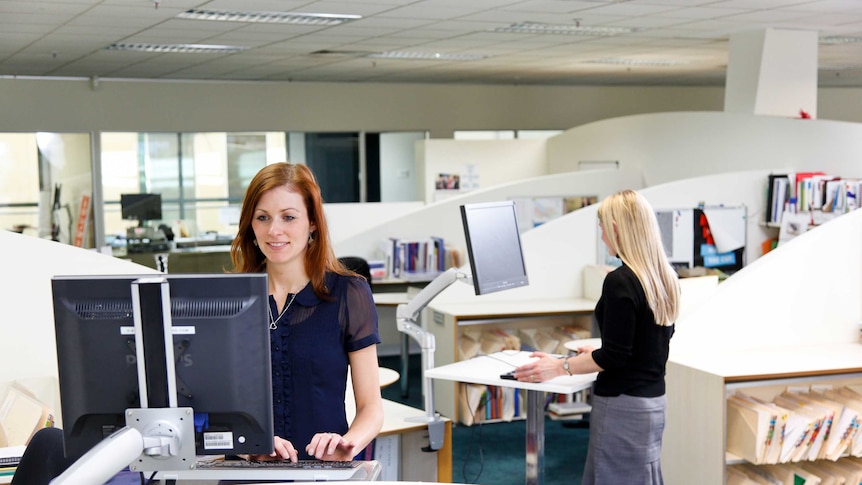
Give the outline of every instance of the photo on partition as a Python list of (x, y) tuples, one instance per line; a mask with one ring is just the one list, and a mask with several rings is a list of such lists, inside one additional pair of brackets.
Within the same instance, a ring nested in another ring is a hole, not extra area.
[(454, 174), (440, 173), (437, 178), (435, 186), (436, 190), (460, 190), (460, 177), (458, 174)]
[(564, 213), (569, 213), (587, 206), (595, 204), (598, 202), (598, 196), (592, 195), (594, 196), (570, 196), (564, 198)]

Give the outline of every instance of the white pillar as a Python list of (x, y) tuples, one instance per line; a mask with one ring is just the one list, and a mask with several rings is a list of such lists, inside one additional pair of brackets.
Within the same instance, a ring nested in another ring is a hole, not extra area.
[(818, 57), (818, 35), (817, 31), (776, 29), (770, 28), (760, 31), (739, 33), (731, 35), (726, 83), (724, 111), (729, 112), (794, 117), (799, 117), (801, 109), (816, 119), (817, 105)]

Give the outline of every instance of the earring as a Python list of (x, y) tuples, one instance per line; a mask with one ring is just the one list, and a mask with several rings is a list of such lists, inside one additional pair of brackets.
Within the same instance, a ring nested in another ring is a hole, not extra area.
[(258, 244), (258, 243), (256, 239), (253, 239), (253, 243), (255, 247), (256, 246), (257, 248)]
[(313, 242), (314, 240), (313, 236), (313, 232), (310, 232), (308, 236), (308, 242), (309, 244)]

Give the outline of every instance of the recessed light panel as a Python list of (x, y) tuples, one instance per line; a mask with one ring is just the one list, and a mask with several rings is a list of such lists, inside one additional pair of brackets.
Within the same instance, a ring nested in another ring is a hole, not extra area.
[(105, 50), (128, 51), (133, 51), (157, 53), (229, 53), (247, 50), (246, 47), (219, 45), (193, 44), (165, 44), (122, 43), (118, 44), (110, 44)]
[(405, 60), (429, 60), (452, 61), (473, 61), (483, 59), (487, 57), (486, 55), (474, 54), (440, 53), (401, 51), (388, 51), (386, 52), (373, 53), (366, 56), (372, 58), (400, 59)]
[(595, 26), (584, 26), (579, 24), (551, 24), (536, 22), (520, 22), (505, 27), (501, 27), (494, 30), (495, 32), (506, 33), (541, 34), (572, 35), (595, 36), (609, 36), (630, 33), (634, 32), (634, 29), (625, 27)]
[(313, 13), (300, 13), (265, 11), (243, 11), (196, 9), (190, 9), (177, 15), (178, 18), (198, 20), (255, 23), (273, 23), (327, 26), (335, 25), (362, 18), (361, 15)]

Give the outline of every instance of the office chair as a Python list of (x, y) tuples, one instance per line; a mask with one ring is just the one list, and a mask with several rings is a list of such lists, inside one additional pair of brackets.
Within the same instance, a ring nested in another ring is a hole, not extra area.
[(372, 281), (369, 263), (364, 258), (353, 256), (338, 257), (339, 262), (348, 269), (355, 272), (366, 279), (371, 288)]
[(27, 446), (12, 478), (11, 485), (48, 485), (51, 480), (58, 476), (72, 464), (73, 460), (67, 459), (64, 455), (63, 432), (60, 428), (41, 428), (34, 434)]

